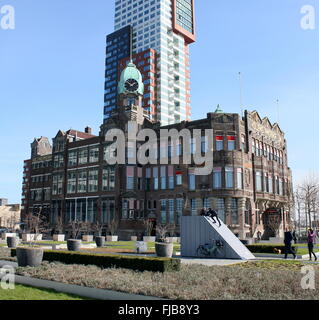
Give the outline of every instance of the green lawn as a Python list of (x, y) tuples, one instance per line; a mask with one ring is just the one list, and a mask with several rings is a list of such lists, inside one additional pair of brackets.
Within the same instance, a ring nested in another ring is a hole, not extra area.
[(88, 300), (85, 298), (79, 297), (62, 293), (59, 293), (53, 290), (41, 289), (36, 288), (22, 285), (15, 285), (15, 289), (11, 290), (12, 289), (5, 290), (0, 287), (0, 300)]

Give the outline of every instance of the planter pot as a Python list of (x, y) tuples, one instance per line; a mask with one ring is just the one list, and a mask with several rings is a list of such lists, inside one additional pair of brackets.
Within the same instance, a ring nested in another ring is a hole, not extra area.
[(137, 241), (137, 236), (131, 236), (131, 241)]
[(16, 237), (16, 233), (2, 233), (2, 240), (7, 240), (8, 237)]
[(22, 240), (27, 242), (34, 241), (41, 241), (42, 239), (42, 234), (37, 234), (39, 235), (33, 234), (22, 234)]
[(178, 237), (168, 237), (166, 238), (169, 243), (174, 243), (178, 242)]
[(156, 256), (157, 255), (159, 257), (164, 257), (171, 258), (173, 254), (173, 243), (155, 243)]
[(97, 236), (96, 238), (95, 236), (95, 240), (97, 247), (103, 247), (105, 243), (105, 237), (101, 236)]
[(82, 242), (81, 240), (68, 239), (70, 240), (67, 240), (67, 249), (70, 251), (80, 251)]
[(83, 241), (86, 242), (93, 242), (93, 235), (83, 235), (82, 238)]
[(155, 242), (156, 241), (156, 237), (150, 236), (144, 236), (143, 239), (144, 242)]
[(118, 236), (106, 236), (106, 241), (109, 242), (117, 242), (118, 240)]
[(53, 241), (62, 242), (66, 241), (65, 240), (65, 235), (63, 234), (57, 234), (53, 235)]
[(36, 267), (41, 265), (43, 258), (43, 249), (39, 248), (27, 248), (21, 247), (16, 249), (17, 256), (18, 266), (23, 267), (27, 266)]
[(11, 237), (7, 237), (7, 244), (8, 248), (16, 248), (19, 241), (19, 239), (15, 236), (9, 236)]

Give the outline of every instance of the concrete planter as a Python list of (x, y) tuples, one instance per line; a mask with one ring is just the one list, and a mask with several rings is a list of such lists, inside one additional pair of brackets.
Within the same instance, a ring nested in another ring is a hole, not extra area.
[(156, 237), (150, 236), (144, 236), (143, 239), (144, 242), (155, 242), (156, 241)]
[(82, 243), (82, 241), (80, 240), (69, 239), (68, 241), (67, 239), (67, 249), (70, 251), (80, 251)]
[(95, 237), (96, 246), (99, 247), (103, 247), (105, 243), (105, 237), (101, 236), (96, 236), (98, 237)]
[(43, 258), (43, 249), (39, 248), (34, 248), (18, 247), (16, 250), (17, 256), (18, 266), (23, 267), (29, 266), (34, 267), (40, 266), (42, 262)]
[(7, 240), (8, 237), (16, 237), (16, 233), (2, 233), (2, 240)]
[(66, 241), (65, 240), (65, 235), (63, 234), (54, 234), (53, 237), (53, 241), (62, 242)]
[(177, 237), (168, 237), (166, 238), (169, 243), (177, 243), (179, 240), (179, 238)]
[(117, 242), (118, 240), (118, 236), (106, 236), (106, 241), (109, 242)]
[(137, 241), (137, 236), (131, 236), (131, 241)]
[(93, 242), (93, 235), (83, 235), (82, 238), (83, 241), (86, 242)]
[(41, 241), (42, 239), (42, 234), (37, 234), (39, 235), (33, 234), (22, 234), (22, 240), (27, 242), (36, 241)]
[(159, 257), (164, 257), (171, 258), (173, 254), (173, 243), (155, 243), (156, 256), (157, 255)]
[(6, 238), (8, 248), (16, 248), (19, 242), (19, 239), (15, 236), (11, 236), (9, 237), (8, 235), (7, 240)]

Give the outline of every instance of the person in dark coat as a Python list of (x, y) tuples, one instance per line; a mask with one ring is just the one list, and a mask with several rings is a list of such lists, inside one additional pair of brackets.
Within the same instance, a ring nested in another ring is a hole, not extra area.
[(219, 219), (218, 215), (216, 211), (210, 208), (209, 208), (208, 212), (208, 216), (212, 218), (214, 224), (215, 223), (216, 223), (215, 217), (216, 218), (219, 224), (219, 227), (221, 227), (221, 223)]
[(206, 216), (206, 212), (205, 208), (202, 208), (200, 212), (200, 216)]
[(313, 250), (314, 250), (314, 245), (316, 242), (316, 234), (313, 229), (309, 229), (308, 232), (307, 243), (308, 241), (308, 249), (309, 253), (310, 261), (312, 260), (312, 254), (315, 258), (315, 261), (317, 261), (317, 257)]
[(284, 235), (285, 253), (285, 258), (286, 260), (289, 253), (293, 254), (294, 259), (296, 259), (296, 255), (292, 247), (292, 243), (293, 237), (292, 232), (287, 229)]

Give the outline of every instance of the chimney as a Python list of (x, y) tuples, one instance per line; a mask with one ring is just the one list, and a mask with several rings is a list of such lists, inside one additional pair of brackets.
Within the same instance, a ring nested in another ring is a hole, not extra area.
[(85, 133), (90, 134), (92, 134), (92, 129), (90, 127), (86, 127), (85, 129)]

